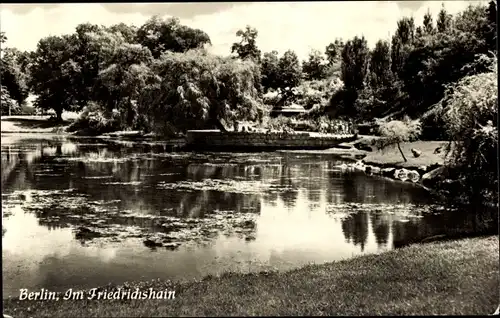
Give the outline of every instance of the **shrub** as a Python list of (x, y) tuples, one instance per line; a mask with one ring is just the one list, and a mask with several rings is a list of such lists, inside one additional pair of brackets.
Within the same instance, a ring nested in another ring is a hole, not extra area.
[(285, 117), (280, 115), (280, 116), (274, 118), (270, 117), (265, 117), (261, 125), (261, 128), (266, 130), (277, 131), (283, 132), (290, 133), (294, 132), (293, 125), (294, 127), (293, 121), (291, 118)]
[(315, 131), (322, 133), (343, 134), (349, 133), (353, 133), (352, 125), (348, 122), (344, 120), (338, 119), (330, 119), (326, 116), (322, 116), (315, 120), (316, 127)]
[(91, 101), (87, 106), (84, 107), (80, 115), (68, 128), (68, 132), (77, 132), (88, 135), (97, 135), (120, 130), (123, 128), (120, 121), (121, 115), (118, 111), (114, 110), (110, 113), (105, 112), (101, 106)]
[(264, 94), (263, 97), (263, 103), (267, 105), (271, 105), (273, 106), (277, 104), (281, 99), (282, 98), (278, 91), (271, 90)]

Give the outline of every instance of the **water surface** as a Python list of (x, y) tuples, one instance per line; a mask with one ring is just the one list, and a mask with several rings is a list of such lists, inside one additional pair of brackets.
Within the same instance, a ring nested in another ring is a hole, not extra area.
[[(360, 254), (381, 252), (395, 248), (393, 244), (430, 233), (445, 220), (432, 210), (432, 199), (424, 188), (340, 168), (343, 160), (328, 156), (285, 153), (173, 153), (163, 144), (142, 144), (83, 138), (19, 137), (3, 135), (1, 149), (2, 162), (3, 260), (4, 296), (17, 295), (19, 288), (62, 290), (69, 288), (90, 288), (106, 284), (145, 279), (190, 279), (231, 270), (244, 272), (275, 269), (286, 270), (310, 263), (320, 263), (349, 258)], [(144, 243), (147, 239), (168, 240), (167, 248)], [(81, 227), (102, 235), (94, 238), (80, 237)]]

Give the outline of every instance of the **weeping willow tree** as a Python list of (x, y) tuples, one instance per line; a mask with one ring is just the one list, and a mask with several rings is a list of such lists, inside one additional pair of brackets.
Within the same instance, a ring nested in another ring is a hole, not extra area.
[(225, 132), (225, 125), (237, 120), (261, 120), (264, 112), (262, 104), (262, 91), (260, 81), (260, 68), (253, 62), (220, 57), (209, 54), (204, 50), (192, 50), (185, 53), (177, 53), (169, 52), (165, 53), (153, 63), (152, 68), (160, 80), (144, 89), (138, 102), (139, 111), (146, 113), (150, 126), (156, 131), (162, 133), (182, 132), (188, 129), (198, 129), (217, 128)]
[(498, 202), (498, 103), (498, 88), (497, 57), (490, 58), (483, 55), (477, 60), (482, 61), (489, 60), (490, 67), (488, 72), (464, 77), (451, 88), (450, 93), (442, 100), (445, 126), (450, 139), (448, 150), (450, 158), (447, 164), (458, 172), (459, 178), (463, 191), (459, 195), (468, 199), (470, 203)]

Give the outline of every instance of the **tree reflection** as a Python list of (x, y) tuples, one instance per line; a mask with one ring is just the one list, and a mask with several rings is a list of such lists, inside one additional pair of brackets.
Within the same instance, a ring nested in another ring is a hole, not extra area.
[(376, 241), (376, 242), (380, 248), (381, 247), (387, 244), (389, 236), (390, 226), (389, 224), (390, 220), (389, 220), (383, 215), (379, 213), (372, 213), (371, 216), (371, 220), (372, 226)]
[(368, 212), (362, 211), (353, 214), (346, 218), (342, 222), (342, 229), (347, 242), (351, 243), (355, 245), (359, 245), (363, 252), (367, 242), (368, 234)]
[[(399, 220), (396, 216), (390, 217), (383, 211), (375, 213), (369, 209), (371, 204), (396, 204), (425, 203), (429, 196), (424, 189), (355, 172), (342, 172), (336, 168), (338, 162), (328, 159), (295, 157), (287, 154), (280, 164), (251, 161), (253, 155), (246, 157), (229, 154), (211, 155), (195, 153), (156, 153), (165, 148), (136, 144), (132, 146), (112, 144), (103, 145), (74, 143), (57, 141), (33, 141), (21, 144), (2, 145), (2, 192), (31, 189), (65, 190), (71, 188), (77, 193), (83, 195), (88, 205), (86, 213), (94, 214), (116, 212), (108, 221), (118, 225), (145, 227), (155, 231), (159, 229), (153, 218), (149, 219), (141, 216), (191, 218), (206, 218), (225, 211), (238, 214), (249, 213), (260, 214), (261, 204), (272, 205), (281, 200), (287, 209), (320, 206), (325, 203), (332, 205), (359, 204), (361, 209), (343, 220), (341, 226), (345, 239), (364, 250), (367, 244), (370, 222), (376, 244), (382, 246), (387, 245), (391, 229), (395, 242), (406, 242), (410, 239), (466, 227), (477, 230), (482, 220), (471, 219), (470, 213), (462, 217), (446, 215), (423, 215), (421, 219)], [(54, 198), (52, 208), (61, 219), (48, 219), (48, 215), (40, 214), (40, 224), (52, 228), (60, 226), (84, 224), (77, 218), (71, 218), (59, 209), (67, 198)], [(268, 155), (262, 154), (262, 158), (281, 156), (277, 154)], [(137, 217), (119, 215), (133, 212)], [(240, 187), (247, 187), (249, 191), (241, 191)], [(263, 189), (251, 188), (253, 184)], [(161, 185), (175, 185), (166, 188)], [(81, 214), (86, 207), (80, 207)]]

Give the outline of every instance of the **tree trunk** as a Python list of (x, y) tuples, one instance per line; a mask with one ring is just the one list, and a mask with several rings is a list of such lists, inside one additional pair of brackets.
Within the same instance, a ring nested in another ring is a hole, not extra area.
[(58, 122), (62, 122), (62, 114), (63, 110), (61, 108), (60, 110), (56, 110), (56, 119)]
[(407, 162), (407, 160), (403, 153), (399, 143), (397, 143), (397, 146), (400, 152), (400, 153), (402, 156), (404, 160), (404, 162)]
[(215, 125), (217, 128), (218, 129), (222, 132), (227, 132), (226, 128), (224, 126), (220, 121), (220, 120), (216, 118), (214, 119), (213, 120), (213, 121)]

